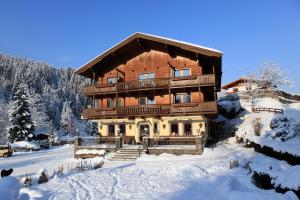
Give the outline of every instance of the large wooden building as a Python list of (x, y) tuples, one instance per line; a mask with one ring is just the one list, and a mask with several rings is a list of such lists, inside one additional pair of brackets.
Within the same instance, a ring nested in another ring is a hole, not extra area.
[(139, 143), (144, 135), (151, 138), (162, 137), (175, 137), (196, 136), (208, 134), (210, 118), (217, 116), (216, 93), (220, 91), (222, 70), (222, 52), (209, 48), (175, 40), (142, 33), (135, 33), (81, 67), (75, 73), (91, 79), (91, 84), (84, 88), (84, 95), (89, 96), (93, 102), (91, 106), (83, 110), (83, 118), (90, 119), (98, 122), (98, 129), (101, 137), (114, 137), (119, 135), (126, 136), (126, 141), (134, 141)]

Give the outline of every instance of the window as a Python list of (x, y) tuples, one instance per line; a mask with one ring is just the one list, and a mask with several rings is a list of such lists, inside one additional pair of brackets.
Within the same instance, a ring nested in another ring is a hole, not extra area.
[(172, 72), (174, 73), (173, 76), (175, 77), (190, 76), (190, 69), (189, 68), (187, 69), (176, 69)]
[(141, 80), (151, 79), (155, 78), (154, 75), (154, 73), (145, 73), (143, 74), (139, 74), (139, 75), (138, 79)]
[(109, 124), (108, 127), (108, 136), (112, 136), (111, 137), (115, 136), (115, 125), (113, 124)]
[(171, 135), (178, 135), (179, 133), (178, 124), (177, 123), (173, 123), (172, 125), (171, 123)]
[(120, 77), (108, 77), (107, 80), (107, 84), (113, 84), (117, 83)]
[(151, 104), (149, 105), (154, 104), (155, 104), (155, 98), (153, 97), (147, 97), (147, 104)]
[(113, 108), (114, 106), (114, 100), (110, 98), (108, 99), (107, 100), (107, 107), (109, 108)]
[(191, 101), (191, 97), (189, 93), (183, 93), (181, 94), (175, 94), (175, 103), (190, 103)]
[(159, 133), (159, 129), (158, 124), (156, 121), (154, 124), (154, 128), (153, 129), (154, 133)]
[(184, 126), (184, 135), (192, 135), (192, 127), (191, 123), (185, 123)]
[(155, 98), (156, 97), (140, 97), (139, 100), (139, 105), (147, 105), (145, 104), (151, 105), (156, 103)]

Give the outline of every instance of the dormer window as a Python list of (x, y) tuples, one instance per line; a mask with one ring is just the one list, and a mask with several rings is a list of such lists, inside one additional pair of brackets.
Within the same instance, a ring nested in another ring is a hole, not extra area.
[(191, 75), (190, 70), (190, 68), (186, 68), (188, 69), (177, 69), (173, 70), (173, 76), (175, 77), (190, 76)]

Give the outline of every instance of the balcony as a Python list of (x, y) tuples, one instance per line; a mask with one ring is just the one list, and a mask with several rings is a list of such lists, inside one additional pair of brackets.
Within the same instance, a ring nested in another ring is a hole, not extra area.
[(145, 90), (154, 90), (174, 88), (187, 87), (195, 87), (211, 85), (215, 84), (215, 74), (207, 74), (209, 75), (191, 76), (179, 77), (161, 78), (151, 79), (142, 81), (138, 80), (131, 81), (119, 82), (115, 84), (97, 85), (92, 85), (84, 87), (83, 91), (84, 95), (89, 96), (95, 95), (112, 94), (118, 92), (118, 93), (134, 91)]
[(156, 105), (158, 104), (153, 105), (133, 106), (125, 106), (114, 108), (89, 108), (83, 110), (83, 118), (92, 119), (110, 118), (123, 117), (146, 116), (175, 116), (184, 115), (217, 114), (217, 106), (215, 101), (210, 102), (195, 103), (179, 104), (164, 104)]

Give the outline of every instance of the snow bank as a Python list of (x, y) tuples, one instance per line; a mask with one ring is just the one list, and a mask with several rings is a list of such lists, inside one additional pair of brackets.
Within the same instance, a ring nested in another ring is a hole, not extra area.
[(7, 200), (14, 200), (18, 199), (21, 186), (17, 178), (16, 177), (8, 176), (9, 177), (4, 177), (0, 179), (0, 199)]
[(283, 172), (285, 173), (281, 172), (280, 172), (277, 177), (275, 182), (276, 186), (282, 185), (280, 186), (283, 188), (289, 188), (297, 190), (300, 188), (300, 166), (292, 166), (288, 168)]
[[(284, 109), (283, 114), (278, 114), (266, 112), (256, 113), (252, 113), (251, 108), (251, 103), (246, 101), (242, 101), (242, 106), (249, 112), (244, 117), (244, 121), (239, 127), (236, 133), (237, 136), (242, 137), (249, 140), (261, 145), (262, 146), (267, 146), (272, 148), (276, 151), (284, 153), (286, 152), (296, 156), (300, 156), (300, 134), (296, 134), (292, 133), (288, 135), (289, 137), (285, 141), (277, 140), (276, 137), (271, 137), (276, 134), (273, 129), (270, 128), (270, 124), (273, 119), (276, 119), (281, 117), (285, 117), (289, 119), (293, 119), (293, 123), (300, 123), (300, 103), (290, 104), (282, 104), (278, 101), (271, 98), (258, 98), (257, 101), (257, 107), (277, 108)], [(252, 125), (252, 121), (257, 118), (260, 118), (262, 123), (262, 127), (260, 136), (255, 135)]]
[(34, 149), (40, 149), (39, 145), (36, 144), (28, 141), (17, 141), (19, 142), (15, 142), (11, 144), (11, 147), (14, 148), (19, 148)]
[(77, 150), (75, 154), (77, 155), (88, 154), (105, 155), (104, 154), (106, 153), (105, 150), (93, 150), (83, 149), (79, 149), (81, 150)]

